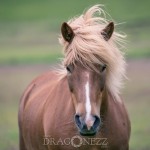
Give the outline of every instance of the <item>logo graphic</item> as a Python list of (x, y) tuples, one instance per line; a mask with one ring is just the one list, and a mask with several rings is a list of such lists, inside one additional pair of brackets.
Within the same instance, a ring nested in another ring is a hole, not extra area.
[(71, 145), (73, 147), (78, 148), (85, 145), (94, 145), (101, 146), (103, 148), (107, 148), (108, 146), (108, 142), (107, 138), (95, 138), (97, 137), (90, 138), (88, 137), (84, 138), (78, 135), (76, 135), (70, 138), (57, 138), (57, 140), (54, 138), (50, 136), (45, 137), (43, 138), (44, 142), (43, 140), (43, 145)]
[(77, 136), (73, 136), (71, 139), (71, 144), (72, 146), (77, 148), (81, 146), (83, 143), (82, 142), (82, 138), (80, 136), (76, 135)]

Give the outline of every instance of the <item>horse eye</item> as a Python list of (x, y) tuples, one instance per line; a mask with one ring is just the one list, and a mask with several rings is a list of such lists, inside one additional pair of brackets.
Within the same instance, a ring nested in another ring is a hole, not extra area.
[(66, 68), (68, 72), (71, 72), (70, 68), (67, 66)]
[(106, 67), (106, 65), (102, 65), (104, 66), (101, 66), (101, 72), (105, 71)]
[(67, 72), (72, 73), (73, 69), (73, 66), (72, 65), (68, 65), (66, 68)]

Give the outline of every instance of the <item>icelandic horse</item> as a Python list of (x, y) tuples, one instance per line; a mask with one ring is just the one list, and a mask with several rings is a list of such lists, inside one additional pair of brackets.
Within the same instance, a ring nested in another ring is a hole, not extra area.
[[(108, 22), (106, 18), (102, 16), (104, 12), (100, 5), (95, 5), (80, 16), (63, 23), (61, 27), (61, 35), (59, 40), (63, 47), (64, 52), (63, 67), (62, 69), (46, 73), (37, 78), (28, 86), (21, 99), (19, 109), (19, 123), (20, 145), (20, 150), (67, 150), (74, 149), (99, 150), (103, 149), (114, 150), (129, 150), (130, 126), (130, 121), (123, 102), (120, 96), (120, 89), (122, 86), (122, 81), (125, 76), (125, 61), (123, 53), (120, 49), (124, 36), (114, 31), (114, 22)], [(62, 144), (53, 142), (61, 139), (62, 141), (68, 139), (76, 136), (76, 143), (84, 141), (80, 141), (82, 138), (87, 139), (107, 139), (107, 145), (99, 144), (88, 144), (87, 142), (77, 147), (73, 146), (73, 144)], [(48, 143), (49, 144), (43, 143), (43, 138), (48, 136), (53, 138), (53, 141)]]

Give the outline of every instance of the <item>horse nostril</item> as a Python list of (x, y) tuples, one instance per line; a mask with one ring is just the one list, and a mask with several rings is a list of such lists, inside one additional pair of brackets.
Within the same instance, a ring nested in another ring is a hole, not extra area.
[(79, 130), (81, 135), (92, 135), (96, 134), (97, 130), (98, 131), (101, 120), (100, 119), (98, 116), (91, 116), (91, 118), (93, 121), (92, 120), (93, 123), (88, 122), (84, 122), (87, 120), (82, 119), (82, 117), (80, 115), (76, 114), (75, 117), (75, 122)]
[(75, 116), (75, 121), (78, 127), (81, 128), (82, 125), (80, 119), (80, 117), (77, 113)]
[(94, 116), (95, 120), (93, 126), (94, 129), (97, 129), (100, 124), (101, 121), (99, 117), (98, 116)]

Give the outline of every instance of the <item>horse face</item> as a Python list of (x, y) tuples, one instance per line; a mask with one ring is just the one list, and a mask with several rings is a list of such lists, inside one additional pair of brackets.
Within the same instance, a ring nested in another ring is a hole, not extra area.
[(75, 64), (77, 65), (68, 65), (66, 68), (68, 72), (68, 75), (67, 75), (69, 87), (72, 94), (72, 96), (75, 107), (76, 112), (75, 117), (75, 122), (79, 130), (80, 134), (86, 136), (91, 135), (95, 135), (99, 128), (101, 123), (100, 114), (100, 109), (102, 101), (102, 96), (103, 90), (105, 86), (106, 66), (107, 65), (95, 65), (96, 69), (100, 71), (96, 72), (91, 70), (78, 63)]

